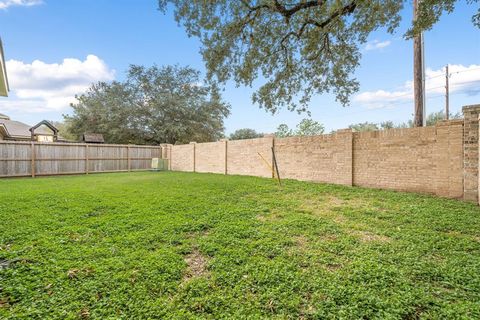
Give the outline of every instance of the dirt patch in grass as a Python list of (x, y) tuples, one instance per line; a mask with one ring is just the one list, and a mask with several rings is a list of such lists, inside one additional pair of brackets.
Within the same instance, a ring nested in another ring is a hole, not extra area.
[(183, 278), (183, 282), (186, 282), (194, 278), (208, 276), (207, 265), (208, 261), (206, 257), (202, 255), (198, 249), (194, 249), (190, 254), (186, 255), (184, 259), (187, 265), (187, 269), (185, 273)]
[(1, 298), (0, 296), (0, 309), (6, 309), (10, 307), (10, 302), (9, 304), (8, 298)]
[(82, 308), (82, 309), (79, 314), (80, 319), (89, 319), (90, 317), (90, 312), (88, 308), (86, 307)]
[(196, 239), (204, 237), (207, 237), (211, 234), (210, 229), (206, 229), (199, 231), (195, 231), (189, 232), (186, 234), (186, 238), (189, 239)]
[(272, 210), (268, 213), (261, 214), (256, 216), (257, 220), (261, 221), (262, 222), (266, 222), (277, 221), (283, 218), (283, 216), (276, 211), (274, 210)]
[(338, 224), (343, 225), (347, 223), (348, 223), (349, 219), (343, 215), (339, 214), (337, 214), (333, 219), (334, 222)]
[(330, 242), (334, 241), (338, 239), (338, 236), (335, 234), (331, 233), (327, 233), (320, 236), (319, 235), (319, 240), (325, 242)]
[(305, 236), (301, 235), (299, 236), (295, 236), (293, 240), (294, 240), (295, 246), (298, 250), (303, 251), (308, 247), (308, 240)]
[(336, 206), (340, 206), (344, 205), (345, 201), (342, 199), (331, 195), (326, 198), (326, 202), (330, 205)]
[(330, 263), (325, 266), (328, 271), (333, 272), (334, 272), (342, 268), (342, 265), (337, 263)]
[(79, 278), (88, 276), (94, 273), (95, 271), (91, 268), (87, 268), (79, 269), (75, 268), (67, 271), (67, 277), (70, 279), (77, 279)]
[(386, 236), (372, 233), (373, 232), (365, 231), (358, 230), (351, 233), (356, 236), (363, 242), (390, 242), (391, 240), (392, 239)]

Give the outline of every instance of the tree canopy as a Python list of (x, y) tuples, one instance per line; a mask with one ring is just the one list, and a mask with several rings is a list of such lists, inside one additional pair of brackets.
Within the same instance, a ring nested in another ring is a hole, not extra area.
[[(413, 128), (413, 121), (409, 120), (409, 121), (397, 124), (392, 121), (387, 121), (379, 123), (366, 122), (354, 124), (350, 125), (349, 128), (357, 132), (370, 131), (383, 130), (397, 128)], [(437, 112), (433, 112), (428, 114), (426, 120), (426, 126), (432, 126), (436, 125), (440, 121), (445, 120), (445, 111), (439, 111)], [(461, 119), (462, 115), (458, 112), (454, 114), (450, 112), (449, 119)]]
[(168, 66), (161, 67), (155, 66), (148, 68), (141, 66), (131, 65), (127, 73), (126, 81), (108, 83), (102, 82), (92, 85), (87, 92), (77, 97), (77, 103), (72, 104), (73, 116), (66, 115), (65, 119), (69, 124), (69, 128), (72, 133), (79, 136), (85, 132), (102, 133), (106, 141), (110, 143), (132, 143), (139, 144), (180, 143), (214, 141), (222, 137), (224, 130), (223, 120), (229, 113), (229, 105), (222, 101), (218, 89), (213, 85), (205, 85), (200, 83), (200, 73), (190, 67)]
[(263, 133), (259, 133), (253, 129), (247, 128), (242, 128), (244, 129), (239, 129), (234, 132), (235, 133), (230, 134), (229, 139), (231, 140), (235, 140), (250, 139), (263, 137), (264, 135)]
[(60, 137), (69, 141), (76, 141), (78, 140), (78, 136), (72, 133), (72, 131), (70, 127), (70, 123), (65, 121), (54, 121), (52, 120), (48, 122), (52, 123), (58, 130), (58, 133)]
[(314, 119), (304, 118), (301, 122), (297, 124), (295, 130), (291, 129), (285, 124), (281, 124), (277, 127), (277, 131), (275, 132), (275, 136), (281, 138), (292, 136), (308, 136), (319, 135), (323, 134), (325, 129), (323, 125), (319, 122), (312, 120)]
[[(401, 19), (400, 13), (406, 0), (323, 0), (243, 0), (235, 1), (227, 0), (205, 1), (177, 0), (159, 0), (159, 9), (165, 12), (169, 4), (173, 4), (176, 21), (184, 26), (189, 36), (199, 37), (202, 44), (201, 53), (206, 64), (208, 78), (223, 83), (232, 78), (238, 85), (250, 86), (258, 79), (264, 83), (253, 95), (253, 101), (273, 113), (284, 106), (290, 110), (305, 111), (313, 94), (333, 92), (340, 104), (348, 105), (350, 96), (359, 89), (359, 84), (352, 74), (359, 64), (361, 45), (365, 43), (371, 32), (384, 27), (392, 34), (397, 28)], [(406, 36), (410, 36), (423, 29), (430, 29), (444, 12), (451, 13), (454, 9), (457, 0), (422, 0), (419, 9), (419, 17)], [(474, 24), (480, 27), (480, 13), (473, 17)], [(480, 0), (466, 0), (471, 3)]]

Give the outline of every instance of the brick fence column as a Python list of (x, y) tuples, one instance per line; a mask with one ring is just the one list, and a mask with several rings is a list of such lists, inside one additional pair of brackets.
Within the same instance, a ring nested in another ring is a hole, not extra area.
[(464, 167), (463, 171), (464, 181), (464, 200), (475, 202), (479, 202), (479, 145), (479, 125), (480, 105), (463, 106), (464, 120), (464, 130), (463, 141), (464, 145), (463, 147), (464, 151), (463, 155), (464, 159)]
[(172, 151), (173, 145), (171, 144), (160, 144), (161, 150), (161, 158), (163, 159), (167, 159), (168, 161), (168, 170), (171, 170), (172, 168), (172, 159), (171, 154), (172, 156)]

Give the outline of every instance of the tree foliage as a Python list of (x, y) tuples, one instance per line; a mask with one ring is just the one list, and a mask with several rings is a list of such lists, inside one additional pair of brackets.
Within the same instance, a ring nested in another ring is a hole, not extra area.
[(287, 124), (280, 124), (277, 128), (276, 133), (275, 131), (275, 136), (279, 138), (283, 138), (288, 137), (295, 135), (293, 130), (289, 128)]
[(308, 118), (304, 118), (299, 124), (297, 124), (296, 128), (295, 135), (303, 136), (307, 136), (318, 135), (323, 134), (325, 129), (323, 125), (321, 123)]
[[(392, 121), (387, 121), (379, 123), (364, 122), (350, 125), (349, 128), (356, 132), (371, 131), (391, 129), (398, 128), (413, 128), (413, 121), (409, 119), (409, 121), (397, 124)], [(445, 111), (439, 111), (437, 112), (433, 112), (428, 114), (426, 120), (426, 126), (432, 126), (436, 125), (440, 121), (445, 120)], [(449, 119), (461, 119), (462, 115), (458, 112), (454, 114), (450, 113)]]
[(106, 141), (110, 143), (131, 143), (140, 144), (179, 143), (214, 141), (222, 137), (224, 129), (223, 120), (229, 113), (229, 106), (223, 102), (217, 89), (214, 85), (201, 85), (199, 72), (189, 67), (169, 66), (159, 67), (155, 66), (148, 68), (132, 65), (128, 71), (126, 81), (107, 83), (102, 82), (92, 85), (87, 92), (77, 97), (78, 103), (72, 104), (73, 115), (64, 117), (70, 124), (71, 132), (78, 135), (88, 132), (102, 133)]
[(247, 128), (242, 128), (244, 129), (239, 129), (234, 132), (235, 133), (230, 134), (229, 139), (231, 140), (235, 140), (250, 139), (263, 137), (264, 135), (263, 133), (259, 133), (257, 132), (253, 129)]
[[(353, 76), (354, 69), (359, 65), (361, 45), (366, 42), (371, 32), (384, 27), (392, 34), (397, 28), (401, 19), (400, 13), (406, 0), (339, 0), (335, 1), (303, 0), (237, 0), (198, 1), (184, 0), (159, 0), (159, 9), (165, 12), (169, 3), (174, 5), (176, 21), (185, 27), (188, 35), (200, 38), (202, 45), (201, 53), (206, 64), (208, 78), (224, 82), (232, 78), (239, 85), (252, 86), (253, 82), (259, 78), (265, 83), (253, 94), (253, 101), (273, 113), (283, 107), (301, 112), (306, 110), (312, 95), (333, 92), (337, 100), (344, 105), (349, 104), (349, 97), (359, 89), (359, 83)], [(410, 36), (421, 29), (429, 29), (439, 19), (443, 12), (452, 12), (457, 0), (422, 0), (419, 11), (421, 16), (409, 32)], [(479, 14), (474, 17), (474, 24), (479, 25)], [(467, 0), (474, 3), (479, 0)]]
[(321, 123), (308, 118), (305, 118), (297, 125), (295, 130), (290, 129), (287, 124), (281, 124), (277, 127), (277, 131), (275, 132), (275, 136), (280, 138), (292, 136), (307, 136), (320, 135), (324, 133), (325, 128)]
[(50, 121), (59, 131), (58, 133), (60, 137), (69, 141), (78, 141), (80, 140), (78, 136), (72, 132), (70, 123), (67, 121)]
[[(436, 112), (429, 113), (426, 119), (426, 125), (428, 126), (432, 126), (437, 124), (437, 122), (444, 120), (445, 120), (445, 112), (443, 111), (440, 111)], [(450, 119), (461, 119), (462, 117), (462, 115), (458, 112), (454, 114), (450, 113), (449, 116)]]
[(364, 123), (359, 123), (350, 125), (349, 128), (356, 132), (373, 131), (379, 130), (379, 128), (378, 124), (369, 122), (362, 122)]

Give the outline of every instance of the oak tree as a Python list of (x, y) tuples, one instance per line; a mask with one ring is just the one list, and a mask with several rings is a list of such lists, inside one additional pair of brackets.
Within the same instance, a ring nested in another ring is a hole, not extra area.
[[(252, 100), (273, 113), (285, 106), (290, 110), (305, 111), (312, 96), (320, 93), (332, 92), (341, 104), (347, 105), (351, 95), (359, 89), (359, 83), (352, 74), (360, 61), (360, 49), (372, 31), (383, 28), (392, 33), (398, 28), (401, 17), (400, 13), (407, 0), (223, 0), (159, 0), (159, 9), (165, 13), (171, 3), (174, 8), (176, 21), (184, 26), (189, 36), (198, 37), (202, 42), (201, 53), (206, 64), (208, 78), (218, 80), (221, 84), (232, 78), (238, 85), (252, 86), (257, 79), (263, 83), (253, 95)], [(454, 9), (457, 0), (423, 0), (420, 5), (418, 19), (406, 36), (410, 36), (422, 30), (431, 28), (444, 12), (451, 13)], [(474, 25), (480, 26), (480, 17), (478, 12), (473, 18)], [(472, 3), (480, 0), (466, 0)]]
[(128, 71), (125, 82), (98, 83), (91, 86), (87, 92), (77, 97), (77, 103), (72, 104), (73, 114), (65, 116), (72, 133), (79, 135), (85, 132), (103, 133), (106, 141), (112, 143), (134, 143), (139, 144), (180, 143), (214, 141), (223, 137), (224, 129), (223, 121), (229, 114), (229, 105), (223, 101), (216, 86), (201, 83), (199, 72), (189, 67), (169, 66), (160, 67), (156, 66), (148, 68), (141, 66), (131, 65)]

